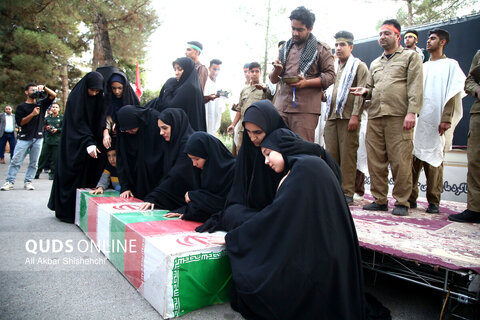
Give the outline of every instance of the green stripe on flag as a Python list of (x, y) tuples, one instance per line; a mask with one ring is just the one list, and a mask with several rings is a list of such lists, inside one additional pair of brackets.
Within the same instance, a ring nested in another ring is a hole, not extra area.
[[(153, 221), (170, 220), (162, 216), (170, 211), (166, 210), (154, 210), (152, 211), (147, 211), (129, 212), (112, 214), (110, 230), (111, 234), (110, 238), (112, 243), (116, 244), (121, 243), (121, 244), (125, 243), (125, 230), (126, 224)], [(110, 255), (110, 260), (119, 271), (124, 275), (124, 256), (125, 252), (119, 246), (115, 246), (115, 250), (111, 250)]]
[(231, 269), (228, 257), (225, 251), (216, 253), (210, 252), (187, 256), (175, 259), (173, 271), (173, 293), (174, 315), (176, 317), (200, 308), (211, 305), (229, 301), (229, 295), (231, 283)]
[(86, 233), (88, 232), (88, 199), (92, 197), (117, 197), (119, 196), (119, 192), (112, 190), (108, 190), (103, 193), (104, 194), (93, 195), (88, 192), (90, 191), (81, 191), (80, 197), (79, 216), (79, 225), (82, 230)]

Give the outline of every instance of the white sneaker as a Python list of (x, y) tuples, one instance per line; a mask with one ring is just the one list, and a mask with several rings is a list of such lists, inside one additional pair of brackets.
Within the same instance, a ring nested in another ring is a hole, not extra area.
[(0, 190), (5, 191), (13, 190), (14, 189), (14, 185), (10, 182), (9, 181), (5, 182), (3, 186), (0, 189)]
[(31, 182), (27, 182), (24, 184), (24, 188), (27, 190), (35, 190), (35, 188)]

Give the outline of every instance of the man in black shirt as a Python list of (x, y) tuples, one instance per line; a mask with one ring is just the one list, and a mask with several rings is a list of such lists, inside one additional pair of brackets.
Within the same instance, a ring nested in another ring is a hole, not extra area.
[[(17, 106), (15, 117), (17, 125), (21, 127), (14, 155), (9, 166), (5, 184), (0, 189), (4, 191), (12, 190), (17, 173), (29, 150), (30, 152), (30, 160), (24, 181), (24, 188), (27, 190), (33, 190), (35, 189), (31, 182), (34, 178), (37, 168), (37, 164), (43, 143), (43, 131), (45, 115), (47, 109), (52, 103), (56, 96), (55, 92), (45, 86), (32, 84), (28, 84), (25, 88), (26, 100), (25, 102)], [(43, 99), (39, 99), (37, 92), (45, 91), (48, 96)]]

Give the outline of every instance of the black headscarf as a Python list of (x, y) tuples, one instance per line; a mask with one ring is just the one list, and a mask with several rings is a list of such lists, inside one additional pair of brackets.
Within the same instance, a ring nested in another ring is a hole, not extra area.
[[(289, 130), (282, 133), (282, 141), (280, 147), (284, 156), (299, 154), (307, 154), (316, 155), (320, 157), (325, 161), (337, 178), (340, 184), (342, 183), (342, 176), (341, 172), (340, 167), (334, 158), (330, 154), (329, 152), (319, 145), (314, 143), (308, 142), (304, 140), (300, 136)], [(266, 142), (262, 142), (261, 146), (268, 147), (263, 144)]]
[[(358, 241), (353, 221), (338, 180), (325, 162), (317, 156), (301, 154), (287, 157), (289, 173), (279, 188), (272, 203), (243, 224), (226, 234), (226, 247), (232, 269), (233, 282), (231, 300), (232, 307), (248, 319), (365, 319), (365, 307), (362, 270)], [(281, 151), (279, 146), (285, 134), (292, 135), (285, 131), (271, 133), (264, 141), (272, 150)]]
[[(97, 72), (101, 73), (105, 80), (106, 80), (110, 79), (111, 75), (115, 72), (119, 72), (118, 68), (113, 66), (101, 66), (96, 69)], [(105, 81), (104, 84), (104, 92), (106, 92), (107, 91), (108, 81)]]
[(198, 189), (187, 191), (191, 201), (185, 206), (173, 211), (183, 214), (183, 219), (203, 222), (213, 214), (223, 209), (226, 201), (226, 196), (229, 191), (233, 181), (234, 166), (235, 158), (219, 139), (205, 132), (195, 132), (188, 140), (184, 152), (187, 154), (205, 159), (205, 163), (202, 170), (197, 168), (193, 168), (200, 180), (196, 183)]
[(193, 60), (187, 57), (182, 57), (174, 61), (171, 65), (179, 64), (184, 71), (178, 82), (175, 78), (170, 78), (164, 85), (160, 93), (159, 100), (154, 107), (159, 111), (168, 108), (180, 108), (184, 110), (187, 115), (193, 129), (197, 131), (206, 131), (206, 124), (205, 107), (203, 97), (203, 93)]
[[(117, 114), (118, 110), (124, 106), (129, 105), (141, 106), (139, 99), (135, 92), (131, 86), (125, 74), (121, 72), (117, 71), (111, 74), (108, 81), (106, 86), (105, 97), (105, 101), (106, 109), (108, 110), (107, 115), (111, 116), (114, 123), (118, 123)], [(113, 93), (111, 86), (112, 82), (120, 82), (123, 86), (123, 92), (121, 98), (117, 98)]]
[[(260, 148), (255, 146), (249, 137), (247, 131), (244, 130), (242, 144), (235, 165), (235, 171), (232, 188), (227, 198), (227, 206), (224, 213), (223, 222), (223, 228), (227, 231), (242, 223), (252, 215), (266, 206), (271, 203), (275, 195), (276, 188), (283, 175), (276, 173), (264, 164), (265, 159), (261, 152)], [(254, 123), (262, 129), (267, 135), (276, 129), (281, 128), (287, 128), (285, 123), (273, 105), (269, 100), (262, 100), (254, 103), (246, 110), (243, 123), (248, 122)]]
[[(75, 214), (76, 188), (95, 187), (103, 170), (103, 162), (99, 159), (95, 159), (89, 156), (86, 149), (91, 145), (101, 146), (103, 133), (103, 121), (102, 117), (104, 113), (103, 94), (103, 76), (97, 72), (90, 72), (81, 79), (72, 90), (67, 100), (61, 134), (56, 171), (48, 206), (51, 210), (55, 210), (56, 217), (63, 221), (73, 223)], [(88, 89), (97, 89), (101, 91), (95, 96), (89, 96)]]
[[(152, 109), (146, 109), (131, 105), (128, 105), (121, 108), (117, 113), (119, 131), (117, 135), (117, 170), (120, 182), (122, 192), (130, 190), (136, 198), (142, 199), (158, 185), (163, 175), (163, 167), (162, 167), (165, 144), (164, 140), (159, 134), (157, 118), (158, 112)], [(140, 128), (135, 135), (123, 131), (136, 128)]]
[[(243, 134), (243, 142), (238, 155), (235, 167), (234, 183), (228, 196), (225, 210), (218, 214), (213, 215), (205, 224), (197, 228), (198, 232), (221, 230), (231, 230), (245, 221), (269, 204), (273, 200), (276, 188), (284, 173), (276, 173), (264, 165), (265, 160), (260, 148), (255, 146), (251, 141), (246, 130)], [(254, 103), (246, 110), (243, 123), (250, 122), (258, 125), (267, 135), (279, 128), (288, 128), (270, 100), (262, 100)], [(302, 153), (316, 155), (324, 159), (341, 181), (341, 173), (338, 165), (332, 157), (319, 145), (305, 141), (295, 134), (291, 136), (286, 136), (283, 143), (288, 144), (288, 155)]]
[(157, 115), (158, 119), (171, 127), (170, 141), (164, 141), (164, 155), (162, 163), (164, 175), (157, 187), (145, 197), (144, 201), (153, 203), (161, 209), (172, 210), (184, 206), (185, 204), (184, 196), (187, 191), (196, 188), (195, 182), (198, 181), (193, 170), (192, 162), (188, 156), (184, 153), (185, 146), (189, 137), (194, 131), (191, 127), (187, 116), (182, 109), (172, 108), (167, 108)]

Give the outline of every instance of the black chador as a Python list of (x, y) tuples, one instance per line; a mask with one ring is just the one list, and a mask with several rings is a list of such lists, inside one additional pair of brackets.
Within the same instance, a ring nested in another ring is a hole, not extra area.
[[(87, 152), (87, 147), (94, 145), (100, 149), (104, 125), (102, 117), (104, 113), (103, 92), (104, 80), (102, 75), (97, 72), (90, 72), (80, 80), (72, 90), (67, 100), (62, 128), (61, 139), (58, 152), (57, 168), (48, 205), (50, 209), (55, 211), (57, 218), (65, 222), (74, 223), (75, 213), (76, 188), (94, 188), (104, 168), (100, 160), (92, 158)], [(93, 96), (89, 95), (88, 89), (93, 89), (101, 91)]]
[(161, 165), (164, 175), (159, 183), (143, 200), (146, 202), (154, 203), (159, 209), (173, 210), (185, 205), (185, 192), (196, 188), (195, 184), (198, 179), (197, 174), (193, 169), (192, 162), (184, 151), (188, 139), (194, 131), (191, 127), (187, 116), (182, 109), (172, 108), (168, 108), (161, 112), (158, 117), (162, 122), (171, 127), (169, 141), (164, 141), (164, 155)]
[[(114, 123), (118, 122), (116, 113), (117, 114), (118, 110), (124, 106), (129, 105), (141, 106), (139, 99), (129, 82), (125, 74), (118, 71), (114, 71), (111, 75), (107, 82), (104, 101), (107, 112), (106, 115), (111, 117)], [(113, 93), (111, 85), (112, 85), (112, 82), (120, 82), (123, 86), (123, 92), (121, 98), (117, 98)]]
[(122, 193), (129, 190), (132, 192), (134, 197), (142, 199), (157, 186), (161, 179), (164, 172), (162, 167), (165, 144), (164, 139), (160, 136), (157, 118), (158, 112), (153, 109), (146, 109), (137, 107), (132, 105), (127, 105), (118, 110), (117, 115), (118, 120), (117, 149), (117, 169)]
[[(276, 187), (284, 174), (276, 173), (264, 165), (265, 159), (260, 150), (250, 139), (246, 130), (243, 134), (243, 142), (236, 161), (233, 183), (230, 193), (228, 194), (225, 208), (221, 213), (212, 215), (210, 219), (203, 225), (197, 228), (197, 232), (220, 230), (229, 231), (245, 221), (272, 202), (275, 195)], [(267, 137), (270, 133), (279, 128), (288, 128), (278, 112), (269, 100), (262, 100), (254, 103), (247, 109), (244, 116), (243, 125), (248, 122), (252, 123), (260, 127)], [(323, 148), (316, 144), (308, 142), (296, 137), (290, 137), (284, 143), (288, 154), (306, 153), (322, 157), (339, 179), (342, 179), (339, 167), (335, 161)]]
[(182, 207), (173, 211), (177, 213), (183, 214), (182, 219), (204, 222), (214, 213), (221, 211), (224, 207), (227, 195), (233, 182), (233, 178), (235, 158), (219, 139), (205, 132), (196, 132), (189, 137), (184, 152), (189, 155), (206, 160), (202, 169), (196, 168), (193, 169), (200, 180), (195, 183), (199, 188), (188, 191), (189, 203)]
[(233, 282), (231, 300), (232, 308), (238, 311), (247, 319), (347, 319), (358, 320), (365, 319), (365, 304), (360, 254), (355, 227), (340, 184), (330, 168), (320, 157), (303, 154), (285, 157), (280, 146), (286, 136), (295, 136), (290, 130), (279, 129), (264, 139), (261, 145), (281, 153), (285, 162), (285, 168), (288, 173), (276, 192), (273, 202), (236, 228), (226, 234), (226, 247), (232, 269)]
[(164, 85), (161, 90), (159, 97), (153, 107), (159, 111), (169, 108), (179, 108), (184, 110), (188, 117), (192, 128), (196, 131), (206, 131), (206, 124), (205, 107), (203, 93), (193, 60), (187, 57), (182, 57), (174, 61), (172, 65), (178, 64), (183, 69), (183, 73), (178, 81), (176, 78), (170, 78)]

